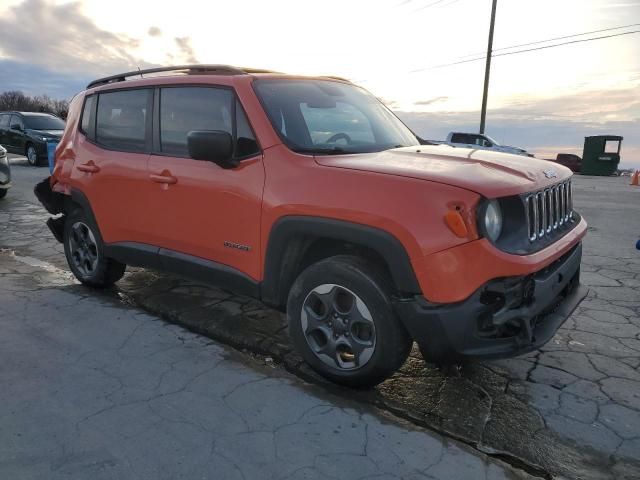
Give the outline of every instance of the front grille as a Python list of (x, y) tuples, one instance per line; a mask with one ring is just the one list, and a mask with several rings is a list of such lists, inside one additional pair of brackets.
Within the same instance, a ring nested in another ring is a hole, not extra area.
[(571, 180), (568, 180), (555, 185), (540, 191), (531, 193), (526, 196), (525, 201), (528, 230), (528, 237), (530, 242), (534, 242), (551, 235), (557, 230), (570, 224), (574, 221)]

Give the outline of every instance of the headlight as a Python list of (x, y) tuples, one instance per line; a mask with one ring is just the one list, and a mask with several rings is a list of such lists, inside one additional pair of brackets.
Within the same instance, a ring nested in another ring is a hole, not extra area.
[(47, 142), (48, 140), (48, 138), (43, 136), (38, 136), (35, 138), (37, 138), (41, 141)]
[(486, 235), (494, 242), (499, 238), (502, 231), (503, 219), (500, 205), (497, 200), (491, 200), (486, 203), (484, 210), (484, 217), (482, 220), (483, 229)]

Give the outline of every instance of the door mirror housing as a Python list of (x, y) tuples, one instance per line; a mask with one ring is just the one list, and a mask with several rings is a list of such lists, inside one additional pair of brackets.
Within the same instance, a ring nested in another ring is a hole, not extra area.
[(19, 124), (12, 124), (11, 127), (12, 130), (22, 131), (22, 126)]
[(187, 136), (187, 143), (189, 155), (193, 159), (213, 162), (224, 168), (232, 168), (238, 166), (238, 161), (233, 158), (233, 137), (227, 132), (219, 130), (203, 130), (201, 131), (190, 131)]

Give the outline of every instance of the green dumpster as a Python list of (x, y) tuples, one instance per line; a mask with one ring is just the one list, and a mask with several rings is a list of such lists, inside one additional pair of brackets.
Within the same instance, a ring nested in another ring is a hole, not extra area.
[(600, 136), (589, 136), (585, 138), (581, 170), (581, 174), (586, 175), (595, 175), (606, 176), (614, 174), (617, 171), (620, 160), (620, 149), (623, 136), (602, 135)]

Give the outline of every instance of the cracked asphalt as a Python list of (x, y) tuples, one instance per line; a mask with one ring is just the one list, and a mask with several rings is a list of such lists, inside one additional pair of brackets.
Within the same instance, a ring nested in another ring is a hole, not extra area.
[[(220, 478), (261, 478), (291, 475), (295, 478), (369, 477), (381, 474), (420, 478), (482, 478), (496, 476), (602, 479), (640, 478), (640, 253), (633, 247), (640, 236), (640, 188), (629, 187), (627, 178), (574, 177), (574, 202), (591, 226), (583, 248), (582, 281), (591, 287), (590, 295), (545, 348), (515, 359), (470, 364), (444, 372), (424, 363), (415, 351), (399, 373), (370, 392), (356, 392), (331, 385), (314, 375), (291, 349), (282, 316), (258, 302), (177, 277), (133, 268), (113, 291), (98, 294), (77, 285), (68, 273), (62, 249), (44, 226), (47, 215), (30, 192), (34, 183), (47, 175), (46, 169), (28, 168), (23, 160), (13, 159), (14, 188), (0, 204), (0, 280), (3, 294), (1, 323), (18, 338), (2, 338), (0, 373), (3, 387), (0, 416), (0, 474), (8, 467), (12, 478), (49, 478), (54, 465), (67, 465), (55, 475), (71, 475), (90, 464), (106, 478), (122, 470), (156, 478), (179, 478), (178, 472), (193, 478), (211, 471), (213, 460)], [(19, 427), (32, 443), (43, 428), (47, 455), (17, 448), (13, 462), (7, 460), (7, 432)], [(360, 430), (394, 428), (393, 441), (363, 452)], [(155, 352), (154, 341), (177, 344), (155, 353), (165, 361), (114, 352), (112, 343), (125, 342), (124, 352)], [(285, 455), (276, 445), (276, 430), (298, 432)], [(22, 413), (21, 391), (43, 394), (33, 400), (37, 412)], [(246, 372), (249, 384), (241, 387), (226, 382), (227, 370)], [(17, 320), (3, 306), (12, 302), (35, 313)], [(158, 321), (158, 317), (235, 348), (232, 352), (199, 336)], [(432, 452), (456, 448), (452, 458), (445, 453), (437, 464), (450, 470), (432, 471)], [(219, 422), (219, 415), (246, 428), (242, 431), (227, 431)], [(338, 435), (322, 430), (320, 418), (341, 429)], [(43, 397), (57, 398), (61, 391), (79, 398), (62, 397), (50, 407)], [(54, 350), (59, 345), (72, 351), (63, 361)], [(32, 464), (37, 465), (31, 477), (15, 475)], [(210, 396), (191, 389), (211, 382)], [(230, 397), (241, 414), (227, 412)], [(170, 368), (170, 357), (188, 355)], [(309, 397), (308, 411), (296, 408)], [(25, 361), (15, 344), (25, 344)], [(77, 458), (72, 448), (87, 446)], [(98, 353), (85, 352), (96, 341)], [(307, 463), (293, 467), (298, 455)], [(289, 377), (286, 371), (314, 385)], [(205, 460), (201, 450), (212, 454)], [(73, 393), (77, 381), (81, 391)]]

